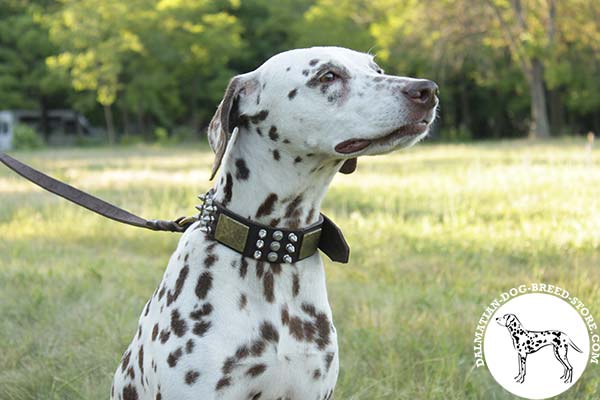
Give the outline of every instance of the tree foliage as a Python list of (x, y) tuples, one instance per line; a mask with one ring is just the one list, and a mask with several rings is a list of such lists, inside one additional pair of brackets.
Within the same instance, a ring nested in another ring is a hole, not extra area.
[(109, 131), (149, 135), (159, 126), (171, 130), (184, 124), (199, 132), (209, 120), (231, 76), (254, 69), (273, 54), (294, 47), (318, 45), (339, 45), (373, 53), (388, 73), (434, 79), (441, 85), (441, 135), (455, 138), (524, 136), (600, 131), (600, 4), (594, 0), (486, 0), (478, 3), (463, 0), (241, 0), (5, 0), (0, 12), (0, 108), (42, 108), (71, 107), (82, 111), (99, 124), (103, 118)]

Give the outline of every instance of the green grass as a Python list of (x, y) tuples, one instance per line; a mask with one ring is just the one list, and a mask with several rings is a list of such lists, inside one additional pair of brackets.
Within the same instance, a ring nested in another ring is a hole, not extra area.
[[(352, 248), (351, 261), (346, 265), (327, 263), (329, 293), (341, 346), (341, 371), (335, 399), (352, 400), (381, 399), (514, 399), (495, 383), (485, 368), (473, 369), (472, 341), (475, 326), (487, 303), (499, 293), (518, 284), (538, 281), (558, 284), (585, 301), (596, 317), (600, 319), (600, 152), (586, 153), (582, 141), (558, 141), (545, 143), (499, 142), (471, 145), (424, 145), (390, 156), (360, 159), (357, 174), (336, 177), (323, 208), (343, 229)], [(114, 370), (135, 329), (140, 311), (157, 284), (178, 239), (176, 234), (147, 232), (106, 220), (42, 191), (0, 167), (0, 399), (106, 399)], [(193, 213), (197, 194), (207, 189), (211, 153), (201, 146), (194, 148), (154, 148), (50, 150), (14, 154), (43, 170), (148, 218), (169, 218)], [(590, 366), (580, 381), (560, 399), (584, 400), (600, 398), (600, 366)]]

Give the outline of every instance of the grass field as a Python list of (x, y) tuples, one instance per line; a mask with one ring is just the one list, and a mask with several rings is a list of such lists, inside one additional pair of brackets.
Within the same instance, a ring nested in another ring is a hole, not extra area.
[[(514, 399), (496, 384), (486, 368), (474, 369), (472, 343), (475, 326), (486, 305), (501, 292), (520, 283), (547, 282), (563, 286), (586, 302), (596, 317), (600, 319), (600, 151), (587, 153), (579, 140), (539, 143), (509, 142), (468, 145), (423, 145), (395, 155), (360, 160), (357, 174), (336, 177), (323, 208), (344, 230), (353, 251), (348, 266), (327, 262), (329, 292), (341, 346), (341, 371), (336, 394), (337, 400), (404, 399)], [(178, 238), (176, 234), (147, 232), (104, 219), (46, 193), (0, 166), (0, 399), (106, 399), (113, 372), (134, 332), (141, 309), (157, 285)], [(78, 149), (15, 153), (17, 157), (75, 185), (148, 218), (170, 218), (193, 213), (197, 194), (207, 189), (212, 154), (200, 145), (183, 148)], [(560, 399), (584, 400), (600, 398), (600, 366), (590, 366), (578, 383)]]

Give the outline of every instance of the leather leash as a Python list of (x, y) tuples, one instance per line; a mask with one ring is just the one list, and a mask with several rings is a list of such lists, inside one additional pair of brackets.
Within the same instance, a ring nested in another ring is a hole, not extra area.
[[(215, 221), (214, 216), (208, 215), (201, 216), (209, 209), (214, 207), (205, 205), (199, 208), (201, 214), (197, 217), (181, 217), (173, 221), (163, 220), (147, 220), (47, 175), (5, 154), (0, 152), (0, 162), (21, 176), (44, 189), (78, 205), (107, 218), (130, 225), (156, 231), (185, 232), (187, 228), (197, 221), (201, 221), (201, 228), (216, 240), (237, 251), (244, 256), (250, 256), (256, 259), (268, 261), (283, 260), (288, 263), (297, 261), (313, 254), (319, 248), (335, 262), (347, 263), (349, 258), (349, 248), (341, 231), (329, 218), (322, 214), (318, 226), (310, 227), (306, 229), (288, 232), (284, 229), (271, 228), (246, 219), (221, 207), (220, 214), (227, 215), (229, 221), (229, 226), (225, 226), (219, 231), (219, 223), (213, 229), (206, 226), (206, 220)], [(288, 254), (284, 254), (279, 239), (275, 240), (278, 246), (272, 246), (270, 252), (261, 251), (266, 237), (261, 234), (283, 235), (284, 230), (287, 237), (306, 238), (303, 242), (301, 247), (295, 248), (296, 240), (292, 240), (286, 247)], [(318, 232), (318, 235), (313, 235), (313, 241), (308, 245), (308, 234)], [(236, 237), (236, 229), (240, 237), (239, 229), (241, 225), (243, 239)], [(260, 246), (255, 249), (251, 246)]]
[(44, 189), (91, 211), (110, 219), (130, 225), (157, 231), (183, 232), (196, 220), (192, 218), (181, 217), (173, 221), (159, 220), (147, 220), (111, 204), (105, 201), (47, 175), (11, 157), (4, 153), (0, 153), (0, 161), (15, 172), (28, 180)]

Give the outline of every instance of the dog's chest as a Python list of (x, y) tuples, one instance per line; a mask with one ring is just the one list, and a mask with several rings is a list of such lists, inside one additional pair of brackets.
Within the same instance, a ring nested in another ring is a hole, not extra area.
[[(185, 234), (170, 261), (162, 282), (144, 310), (140, 320), (140, 329), (130, 347), (131, 354), (138, 355), (137, 365), (146, 365), (145, 375), (138, 383), (137, 391), (141, 399), (161, 394), (162, 399), (204, 398), (209, 399), (251, 399), (259, 394), (261, 399), (323, 399), (331, 395), (338, 374), (337, 340), (327, 299), (322, 265), (318, 254), (296, 265), (285, 265), (262, 263), (242, 258), (239, 254), (206, 239), (200, 231), (191, 231)], [(142, 345), (146, 354), (139, 363), (139, 349)]]

